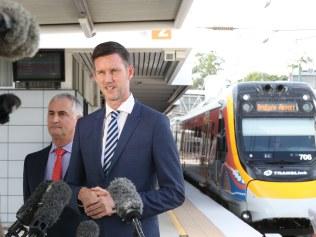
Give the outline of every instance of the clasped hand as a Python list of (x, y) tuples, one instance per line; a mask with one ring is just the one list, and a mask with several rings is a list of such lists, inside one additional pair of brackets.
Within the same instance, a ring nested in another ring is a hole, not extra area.
[(100, 187), (96, 187), (92, 188), (81, 188), (78, 195), (78, 199), (82, 202), (84, 210), (87, 216), (91, 217), (93, 219), (97, 219), (101, 218), (105, 216), (111, 216), (114, 212), (115, 214), (115, 205), (113, 200), (110, 194), (107, 190)]

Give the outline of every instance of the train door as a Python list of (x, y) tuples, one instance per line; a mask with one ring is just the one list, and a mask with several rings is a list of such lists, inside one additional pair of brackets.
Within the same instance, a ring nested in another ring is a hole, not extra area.
[(225, 161), (225, 158), (227, 153), (226, 136), (225, 127), (225, 123), (223, 117), (220, 115), (218, 127), (217, 142), (217, 150), (215, 160), (215, 182), (217, 186), (220, 186), (221, 179), (222, 173), (222, 168)]
[(210, 123), (207, 122), (207, 123), (202, 126), (202, 135), (201, 154), (200, 153), (201, 161), (200, 165), (201, 169), (201, 174), (204, 178), (204, 184), (207, 186), (209, 184), (210, 178), (209, 168), (210, 164), (210, 155), (212, 140), (212, 136), (210, 128)]

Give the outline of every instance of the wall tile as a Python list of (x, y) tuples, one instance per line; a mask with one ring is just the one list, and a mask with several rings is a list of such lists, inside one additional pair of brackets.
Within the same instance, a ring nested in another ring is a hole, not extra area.
[(9, 142), (42, 142), (43, 140), (43, 126), (10, 126), (9, 129)]
[[(16, 214), (14, 213), (9, 213), (8, 216), (7, 222), (12, 223), (16, 221), (17, 219), (16, 218)], [(16, 212), (18, 209), (15, 211)]]
[(44, 123), (44, 119), (43, 108), (21, 108), (11, 114), (10, 118), (10, 122), (9, 125), (43, 125)]
[(23, 170), (24, 162), (22, 161), (9, 161), (8, 164), (8, 174), (10, 178), (20, 178), (18, 177), (22, 178), (23, 176)]
[(44, 144), (42, 143), (10, 143), (9, 146), (9, 150), (8, 154), (9, 160), (13, 161), (14, 160), (24, 160), (26, 155), (40, 150), (44, 147)]
[[(8, 194), (8, 179), (6, 178), (0, 178), (0, 191), (1, 189), (0, 194), (0, 196), (3, 197), (3, 196)], [(1, 209), (2, 211), (2, 208)]]
[(13, 90), (9, 92), (12, 93), (14, 93), (16, 95), (20, 98), (22, 102), (21, 107), (33, 107), (31, 108), (38, 107), (44, 107), (43, 102), (43, 91), (35, 90)]
[(0, 125), (0, 142), (7, 142), (8, 138), (8, 126), (6, 125)]
[(0, 143), (0, 160), (8, 160), (8, 143)]
[(0, 217), (1, 219), (0, 218), (2, 225), (7, 222), (8, 217), (7, 212), (2, 211), (2, 209), (1, 210), (0, 209), (1, 213)]
[(23, 178), (15, 179), (17, 178), (11, 178), (10, 180), (9, 178), (8, 185), (8, 194), (11, 195), (23, 195)]
[(9, 197), (8, 202), (8, 212), (11, 213), (16, 213), (19, 208), (23, 205), (23, 197), (21, 196), (7, 196)]
[(7, 212), (8, 210), (8, 204), (7, 206), (8, 197), (6, 195), (2, 195), (1, 193), (0, 200), (0, 204), (1, 212)]
[(0, 178), (6, 178), (8, 174), (8, 170), (7, 165), (8, 167), (8, 161), (0, 161), (0, 172), (1, 170), (0, 174)]

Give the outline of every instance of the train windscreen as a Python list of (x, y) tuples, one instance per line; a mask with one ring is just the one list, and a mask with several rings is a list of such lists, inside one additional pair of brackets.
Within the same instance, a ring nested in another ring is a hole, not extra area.
[(254, 155), (253, 153), (260, 152), (258, 153), (264, 152), (266, 155), (260, 158), (272, 158), (272, 157), (267, 157), (270, 151), (272, 156), (274, 152), (316, 152), (315, 139), (315, 122), (313, 118), (244, 118), (242, 121), (242, 130), (244, 149), (245, 152)]

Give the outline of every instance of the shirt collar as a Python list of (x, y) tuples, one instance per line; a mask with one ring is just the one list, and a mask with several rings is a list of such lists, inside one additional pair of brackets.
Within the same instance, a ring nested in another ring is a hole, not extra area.
[[(70, 153), (71, 153), (72, 147), (72, 142), (69, 143), (62, 147), (64, 150)], [(56, 146), (53, 142), (50, 150), (50, 153), (54, 153), (56, 148), (58, 147)]]
[[(125, 101), (119, 106), (117, 110), (121, 112), (126, 112), (124, 113), (130, 114), (132, 112), (134, 104), (135, 104), (135, 100), (132, 94), (133, 93), (131, 93), (126, 101)], [(114, 111), (106, 102), (106, 111), (105, 118), (107, 118), (112, 111)]]

